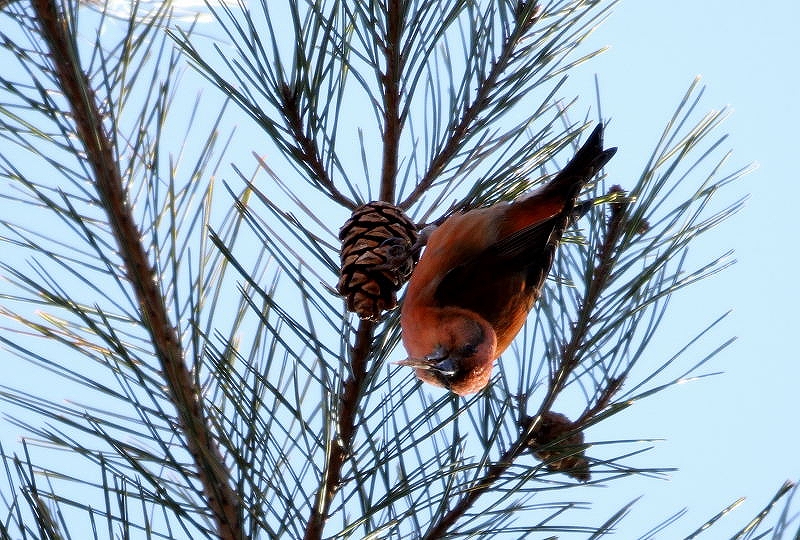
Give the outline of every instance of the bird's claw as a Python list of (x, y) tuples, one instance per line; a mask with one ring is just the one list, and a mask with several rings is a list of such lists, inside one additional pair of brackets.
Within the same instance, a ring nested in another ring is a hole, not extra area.
[(416, 240), (413, 244), (402, 238), (398, 237), (390, 237), (383, 241), (375, 250), (378, 253), (384, 258), (386, 262), (375, 266), (373, 270), (380, 271), (388, 271), (392, 273), (396, 276), (398, 282), (403, 282), (407, 280), (410, 275), (422, 249), (426, 244), (431, 233), (436, 229), (436, 225), (428, 225), (421, 230)]
[(407, 241), (398, 237), (392, 237), (385, 240), (374, 250), (376, 254), (383, 258), (385, 262), (375, 265), (372, 269), (379, 272), (387, 271), (394, 277), (394, 281), (400, 284), (404, 283), (410, 275), (416, 262), (416, 257), (414, 257), (411, 250), (413, 246)]

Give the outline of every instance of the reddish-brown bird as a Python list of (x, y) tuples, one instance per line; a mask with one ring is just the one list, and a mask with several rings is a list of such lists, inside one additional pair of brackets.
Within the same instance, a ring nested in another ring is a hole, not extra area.
[(576, 205), (577, 197), (584, 186), (614, 155), (616, 148), (602, 149), (603, 126), (599, 125), (562, 171), (549, 183), (521, 199), (453, 215), (431, 233), (422, 256), (411, 277), (401, 312), (402, 336), (409, 358), (397, 364), (413, 367), (421, 380), (461, 395), (477, 392), (488, 384), (494, 360), (508, 347), (523, 325), (540, 292), (554, 259), (554, 255), (565, 229), (590, 208), (591, 202)]

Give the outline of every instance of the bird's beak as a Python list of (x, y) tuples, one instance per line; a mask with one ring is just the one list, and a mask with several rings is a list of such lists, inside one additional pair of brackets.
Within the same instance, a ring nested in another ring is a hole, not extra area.
[(420, 358), (408, 358), (404, 360), (395, 362), (394, 363), (398, 365), (420, 369), (431, 371), (435, 371), (446, 376), (453, 376), (456, 372), (455, 364), (452, 359), (448, 357), (441, 358), (433, 355), (418, 359)]

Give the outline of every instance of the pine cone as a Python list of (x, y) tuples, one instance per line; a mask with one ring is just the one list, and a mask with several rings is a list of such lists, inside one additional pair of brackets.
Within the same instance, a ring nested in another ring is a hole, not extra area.
[(374, 201), (358, 207), (340, 230), (339, 237), (342, 242), (341, 257), (341, 275), (336, 289), (346, 300), (348, 310), (356, 313), (360, 318), (375, 321), (379, 320), (382, 312), (397, 307), (396, 293), (408, 279), (419, 254), (411, 251), (417, 239), (417, 229), (413, 222), (397, 207), (382, 201)]
[[(543, 414), (541, 422), (533, 432), (528, 443), (535, 456), (546, 464), (548, 470), (555, 472), (562, 472), (573, 478), (585, 482), (590, 480), (589, 462), (585, 457), (582, 447), (584, 443), (584, 436), (581, 431), (577, 431), (563, 439), (565, 434), (575, 429), (574, 424), (563, 414), (549, 411)], [(524, 417), (521, 423), (521, 427), (524, 431), (533, 419), (529, 417)], [(549, 444), (561, 439), (555, 446)], [(541, 448), (550, 445), (546, 450)]]

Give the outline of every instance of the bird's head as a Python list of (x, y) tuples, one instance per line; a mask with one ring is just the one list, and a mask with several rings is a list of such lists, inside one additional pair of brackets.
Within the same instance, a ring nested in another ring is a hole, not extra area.
[(474, 313), (464, 309), (452, 308), (448, 312), (439, 317), (436, 325), (425, 332), (428, 337), (424, 356), (408, 358), (396, 364), (414, 368), (418, 378), (427, 383), (446, 388), (455, 393), (462, 396), (480, 391), (488, 384), (496, 354), (496, 335), (490, 324)]

